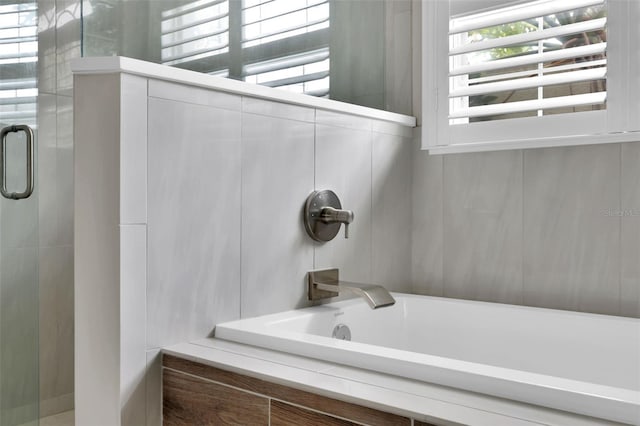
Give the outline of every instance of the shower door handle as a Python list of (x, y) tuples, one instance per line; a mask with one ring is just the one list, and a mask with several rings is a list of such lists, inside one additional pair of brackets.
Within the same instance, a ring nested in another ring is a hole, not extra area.
[[(2, 196), (8, 199), (18, 200), (27, 198), (32, 194), (34, 187), (34, 138), (32, 129), (26, 125), (13, 125), (3, 128), (0, 132), (0, 178), (2, 181), (0, 187), (0, 192)], [(24, 132), (27, 138), (26, 145), (26, 189), (22, 192), (9, 192), (7, 188), (6, 169), (6, 141), (8, 133), (15, 133), (19, 132)]]

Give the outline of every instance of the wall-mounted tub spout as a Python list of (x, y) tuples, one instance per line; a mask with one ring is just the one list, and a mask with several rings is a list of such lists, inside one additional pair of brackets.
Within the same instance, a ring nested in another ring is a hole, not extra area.
[(317, 270), (308, 272), (308, 300), (318, 300), (337, 296), (342, 292), (351, 292), (363, 298), (369, 305), (373, 309), (392, 305), (396, 302), (389, 292), (383, 287), (378, 285), (364, 284), (339, 280), (339, 271), (336, 267), (331, 269)]

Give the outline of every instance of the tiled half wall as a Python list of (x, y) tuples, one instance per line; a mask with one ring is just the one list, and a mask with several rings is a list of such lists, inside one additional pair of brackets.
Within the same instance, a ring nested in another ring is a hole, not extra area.
[[(215, 323), (306, 306), (305, 277), (307, 270), (337, 266), (345, 280), (379, 283), (394, 291), (410, 290), (411, 252), (411, 128), (382, 121), (204, 89), (127, 74), (108, 74), (75, 76), (75, 98), (76, 323), (76, 422), (89, 424), (96, 414), (110, 424), (159, 424), (160, 385), (159, 348), (212, 334)], [(301, 217), (305, 199), (313, 189), (332, 189), (340, 196), (343, 206), (356, 212), (348, 240), (340, 236), (327, 244), (314, 243), (306, 234)], [(82, 373), (91, 365), (102, 366), (93, 376)]]

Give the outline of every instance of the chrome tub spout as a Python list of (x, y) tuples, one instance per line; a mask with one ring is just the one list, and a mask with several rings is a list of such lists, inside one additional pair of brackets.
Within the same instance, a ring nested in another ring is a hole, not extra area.
[(339, 280), (339, 271), (335, 268), (330, 269), (311, 271), (308, 274), (308, 296), (309, 300), (318, 300), (338, 296), (340, 293), (347, 292), (353, 293), (363, 298), (372, 309), (393, 305), (395, 301), (391, 294), (383, 287), (379, 285), (365, 284)]

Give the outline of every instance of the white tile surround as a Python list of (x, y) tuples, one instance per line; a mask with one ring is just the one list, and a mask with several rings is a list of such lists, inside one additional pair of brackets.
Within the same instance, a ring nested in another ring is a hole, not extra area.
[[(110, 68), (98, 73), (93, 58), (81, 61), (75, 78), (76, 234), (75, 249), (76, 345), (76, 424), (89, 424), (97, 418), (109, 425), (158, 425), (160, 407), (159, 348), (208, 336), (217, 322), (306, 306), (304, 287), (305, 271), (326, 266), (339, 266), (350, 280), (370, 281), (376, 275), (377, 281), (396, 291), (410, 291), (410, 179), (411, 131), (397, 122), (399, 115), (374, 112), (388, 121), (315, 108), (254, 98), (252, 87), (238, 95), (183, 83), (161, 81), (167, 67), (145, 64), (135, 73), (135, 62), (123, 72)], [(302, 224), (302, 208), (306, 197), (313, 189), (334, 189), (345, 207), (356, 211), (348, 241), (341, 237), (322, 246), (307, 237)], [(322, 100), (321, 105), (329, 108), (335, 103)], [(360, 115), (369, 109), (359, 107), (354, 110)], [(192, 73), (179, 70), (178, 74), (192, 77)]]

